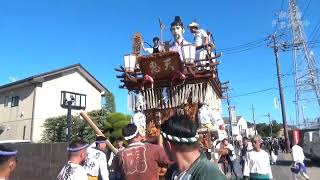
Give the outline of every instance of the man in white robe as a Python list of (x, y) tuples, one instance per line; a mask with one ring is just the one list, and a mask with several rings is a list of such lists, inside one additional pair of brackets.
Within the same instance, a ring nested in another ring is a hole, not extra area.
[[(300, 172), (300, 173), (304, 178), (308, 180), (310, 179), (308, 175), (307, 174), (306, 167), (304, 163), (305, 156), (303, 152), (303, 149), (295, 142), (294, 141), (294, 146), (292, 148), (292, 156), (294, 163), (293, 167), (299, 170), (295, 172)], [(295, 174), (293, 174), (294, 176), (295, 178)]]
[(246, 154), (243, 175), (247, 178), (251, 177), (250, 178), (250, 180), (263, 179), (267, 180), (273, 178), (270, 163), (270, 159), (269, 154), (265, 151), (261, 149), (261, 138), (258, 134), (251, 139), (254, 149)]

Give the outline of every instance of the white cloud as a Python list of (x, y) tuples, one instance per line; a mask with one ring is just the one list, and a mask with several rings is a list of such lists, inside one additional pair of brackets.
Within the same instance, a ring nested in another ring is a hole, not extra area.
[(13, 82), (17, 81), (18, 78), (13, 76), (9, 76), (8, 79), (10, 82)]

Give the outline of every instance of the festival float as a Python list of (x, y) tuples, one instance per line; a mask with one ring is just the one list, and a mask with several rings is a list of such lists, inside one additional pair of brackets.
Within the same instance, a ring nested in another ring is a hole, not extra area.
[(221, 104), (222, 92), (221, 85), (218, 74), (218, 67), (219, 63), (218, 59), (222, 54), (215, 51), (215, 45), (211, 39), (209, 43), (199, 47), (197, 44), (188, 42), (183, 38), (184, 28), (183, 24), (179, 16), (176, 16), (174, 20), (171, 24), (170, 30), (174, 40), (173, 42), (163, 41), (162, 38), (163, 25), (160, 21), (160, 38), (155, 40), (160, 40), (158, 46), (153, 46), (153, 53), (149, 54), (141, 54), (144, 47), (142, 33), (135, 32), (132, 38), (132, 52), (124, 56), (124, 65), (114, 69), (121, 74), (117, 75), (123, 85), (118, 87), (128, 90), (129, 98), (129, 107), (134, 113), (132, 120), (138, 127), (140, 132), (144, 133), (147, 141), (154, 141), (160, 134), (160, 125), (170, 117), (175, 114), (186, 114), (199, 124), (198, 135), (199, 133), (199, 141), (204, 149), (209, 149), (212, 147), (211, 136), (218, 133), (219, 139), (226, 138), (225, 134), (223, 122), (221, 115)]

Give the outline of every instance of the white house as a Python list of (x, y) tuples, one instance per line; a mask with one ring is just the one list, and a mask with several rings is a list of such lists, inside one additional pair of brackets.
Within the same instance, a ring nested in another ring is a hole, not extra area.
[(258, 134), (253, 125), (252, 127), (248, 127), (247, 136), (248, 137), (252, 137), (257, 134)]
[[(67, 110), (60, 106), (61, 91), (67, 91), (86, 95), (86, 111), (101, 109), (102, 103), (102, 97), (104, 97), (106, 93), (110, 93), (106, 87), (105, 87), (83, 67), (79, 64), (75, 64), (67, 67), (33, 76), (8, 84), (0, 86), (0, 140), (29, 140), (33, 142), (37, 142), (41, 139), (43, 130), (43, 123), (48, 118), (67, 114)], [(73, 110), (72, 113), (74, 115), (80, 112), (78, 110)]]
[[(241, 135), (242, 137), (244, 136), (248, 136), (248, 131), (249, 133), (247, 123), (243, 116), (237, 116), (236, 119), (236, 123), (232, 125), (232, 134), (233, 136), (237, 136)], [(226, 130), (228, 131), (228, 134), (230, 134), (230, 122), (229, 117), (223, 117), (224, 122)]]

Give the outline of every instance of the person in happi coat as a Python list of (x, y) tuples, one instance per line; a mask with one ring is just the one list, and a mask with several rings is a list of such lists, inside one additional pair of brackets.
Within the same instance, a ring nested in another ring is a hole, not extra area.
[(222, 173), (215, 164), (208, 160), (205, 154), (200, 152), (199, 143), (197, 137), (197, 129), (198, 127), (195, 122), (185, 115), (177, 115), (171, 117), (161, 125), (161, 134), (164, 140), (164, 146), (166, 150), (169, 154), (172, 160), (176, 162), (175, 164), (171, 165), (166, 174), (166, 180), (226, 180), (226, 176), (222, 174)]
[(97, 136), (96, 139), (95, 143), (90, 146), (87, 150), (88, 154), (86, 159), (85, 166), (84, 166), (87, 172), (89, 180), (109, 180), (109, 174), (107, 160), (105, 152), (106, 148), (106, 137), (102, 136)]
[(61, 170), (57, 177), (57, 180), (88, 180), (88, 177), (86, 171), (83, 166), (87, 155), (87, 149), (89, 145), (84, 141), (82, 140), (74, 140), (72, 141), (71, 141), (67, 149), (68, 153), (68, 161)]
[(153, 40), (153, 46), (149, 48), (145, 47), (143, 43), (142, 44), (142, 50), (147, 54), (159, 53), (164, 51), (164, 47), (161, 45), (159, 41), (161, 40), (157, 37), (154, 37)]
[(124, 139), (128, 142), (128, 146), (124, 149), (118, 152), (115, 157), (115, 171), (121, 179), (126, 180), (159, 180), (159, 168), (167, 168), (171, 162), (168, 157), (163, 148), (159, 145), (152, 144), (148, 143), (142, 143), (143, 138), (139, 132), (138, 127), (134, 124), (129, 124), (123, 128), (122, 132)]
[(15, 169), (17, 164), (17, 155), (18, 151), (11, 145), (7, 145), (1, 144), (0, 147), (0, 180), (8, 180), (10, 176)]

